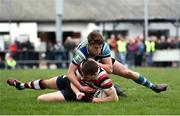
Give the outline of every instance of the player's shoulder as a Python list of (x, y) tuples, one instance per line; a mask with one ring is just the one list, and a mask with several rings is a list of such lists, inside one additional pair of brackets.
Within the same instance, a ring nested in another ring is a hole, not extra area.
[(98, 72), (97, 80), (98, 79), (102, 78), (100, 79), (104, 78), (107, 78), (108, 77), (109, 79), (108, 74), (103, 68), (99, 67)]
[(76, 49), (77, 50), (84, 48), (86, 48), (87, 44), (88, 46), (88, 42), (89, 41), (85, 40), (80, 43), (79, 44)]
[(102, 51), (104, 55), (109, 55), (111, 50), (110, 49), (109, 45), (105, 42), (103, 45)]
[(97, 82), (101, 89), (103, 89), (105, 91), (109, 90), (112, 86), (113, 86), (112, 81), (109, 77), (108, 73), (102, 68), (99, 68), (97, 79)]
[(110, 49), (109, 45), (105, 42), (103, 45), (103, 48), (106, 49)]
[(75, 53), (82, 54), (85, 56), (87, 55), (87, 50), (88, 42), (86, 41), (84, 41), (80, 43), (74, 51)]
[(84, 42), (81, 42), (73, 52), (73, 63), (77, 65), (78, 65), (84, 60), (85, 60), (88, 54), (87, 51), (87, 41), (82, 41)]

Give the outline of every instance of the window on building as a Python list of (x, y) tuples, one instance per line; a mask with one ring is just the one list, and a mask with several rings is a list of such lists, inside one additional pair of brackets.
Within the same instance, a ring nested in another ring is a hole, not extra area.
[(167, 38), (169, 35), (169, 30), (149, 30), (149, 36), (156, 36), (158, 38), (162, 37), (160, 36), (165, 36)]

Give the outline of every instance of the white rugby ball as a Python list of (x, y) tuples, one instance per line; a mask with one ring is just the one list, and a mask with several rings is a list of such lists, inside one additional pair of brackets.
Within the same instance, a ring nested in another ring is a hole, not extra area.
[(105, 92), (99, 89), (95, 92), (94, 97), (97, 98), (102, 98), (107, 97), (107, 96)]

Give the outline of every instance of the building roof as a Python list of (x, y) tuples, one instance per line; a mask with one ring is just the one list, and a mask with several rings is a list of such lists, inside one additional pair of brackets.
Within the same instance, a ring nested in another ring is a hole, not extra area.
[[(144, 14), (144, 10), (143, 6), (144, 4), (144, 0), (63, 0), (63, 21), (103, 21), (124, 20), (143, 20)], [(0, 21), (6, 21), (4, 22), (11, 21), (26, 21), (47, 22), (54, 22), (56, 17), (55, 12), (55, 4), (56, 0), (0, 0)], [(180, 19), (180, 0), (149, 0), (149, 4), (148, 8), (149, 12), (149, 18), (153, 20), (154, 19), (164, 19), (168, 20), (175, 19)]]

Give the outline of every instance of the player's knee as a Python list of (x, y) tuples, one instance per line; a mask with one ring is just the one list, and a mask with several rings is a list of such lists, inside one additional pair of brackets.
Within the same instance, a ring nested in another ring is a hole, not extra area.
[(123, 71), (123, 75), (124, 77), (129, 78), (129, 77), (131, 74), (131, 72), (127, 69)]
[(48, 88), (48, 80), (42, 80), (42, 83), (45, 88)]
[(57, 89), (57, 87), (56, 83), (57, 77), (53, 77), (55, 78), (46, 79), (48, 80), (43, 80), (43, 85), (46, 87), (44, 88), (53, 89)]
[(132, 79), (134, 77), (133, 73), (134, 72), (128, 69), (127, 69), (123, 71), (123, 74), (125, 78)]
[(135, 72), (131, 70), (128, 69), (124, 71), (124, 74), (126, 78), (134, 80), (137, 80), (138, 78), (139, 73)]

